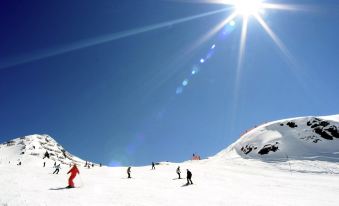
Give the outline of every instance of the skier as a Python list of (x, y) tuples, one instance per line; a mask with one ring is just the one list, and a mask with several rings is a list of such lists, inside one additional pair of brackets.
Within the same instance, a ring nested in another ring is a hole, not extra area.
[(180, 173), (181, 175), (180, 167), (179, 165), (176, 171), (177, 175), (178, 173), (179, 178), (177, 179), (181, 179)]
[(60, 169), (61, 169), (60, 164), (56, 165), (53, 167), (56, 168), (54, 172), (53, 173), (54, 175), (55, 173), (58, 174)]
[(67, 188), (74, 188), (74, 183), (73, 181), (77, 174), (79, 174), (79, 171), (75, 163), (72, 168), (71, 168), (67, 174), (71, 173), (71, 176), (69, 177), (68, 184)]
[(152, 162), (152, 170), (155, 170), (155, 164), (156, 163)]
[(49, 160), (50, 156), (47, 150), (46, 151), (43, 158), (44, 159), (47, 157)]
[(128, 178), (131, 178), (130, 174), (131, 172), (131, 167), (128, 167), (127, 170)]
[(192, 175), (192, 174), (187, 168), (187, 185), (192, 184), (193, 184), (192, 179), (191, 181)]
[(45, 167), (46, 163), (45, 161), (43, 164), (43, 167)]

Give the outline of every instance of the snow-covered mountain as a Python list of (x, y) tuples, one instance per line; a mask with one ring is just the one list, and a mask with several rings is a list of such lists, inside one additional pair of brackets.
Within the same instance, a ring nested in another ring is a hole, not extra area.
[[(127, 179), (126, 167), (84, 167), (84, 161), (72, 155), (48, 135), (33, 135), (15, 139), (0, 145), (0, 206), (17, 206), (26, 205), (30, 206), (85, 205), (150, 206), (182, 206), (187, 205), (202, 206), (247, 205), (256, 206), (275, 205), (280, 206), (311, 205), (335, 206), (339, 205), (339, 166), (338, 156), (339, 152), (338, 137), (339, 115), (323, 117), (306, 117), (281, 120), (264, 124), (249, 131), (233, 144), (213, 157), (203, 160), (188, 161), (180, 163), (172, 163), (168, 162), (157, 165), (155, 170), (151, 170), (151, 166), (137, 167), (132, 167), (132, 179)], [(67, 184), (69, 166), (70, 162), (78, 162), (80, 173), (75, 180), (76, 189), (64, 189)], [(185, 186), (186, 168), (193, 173), (193, 185)], [(53, 166), (54, 160), (63, 163), (59, 174), (53, 174)], [(180, 165), (182, 179), (178, 179), (176, 171)], [(47, 150), (50, 155), (50, 159), (42, 159)], [(46, 167), (41, 166), (46, 160)], [(16, 164), (21, 161), (21, 165)]]
[[(0, 162), (6, 163), (6, 162), (14, 164), (20, 162), (26, 164), (40, 164), (40, 165), (44, 162), (56, 162), (69, 165), (71, 163), (84, 164), (85, 161), (73, 155), (68, 152), (49, 135), (42, 135), (34, 134), (36, 135), (31, 135), (17, 138), (6, 142), (0, 145)], [(49, 155), (49, 158), (44, 158), (46, 151)]]
[(304, 117), (288, 119), (266, 123), (255, 128), (242, 135), (240, 139), (216, 156), (228, 156), (234, 153), (233, 155), (239, 155), (244, 158), (251, 158), (263, 160), (280, 160), (284, 161), (289, 158), (294, 159), (307, 159), (335, 161), (339, 162), (339, 115), (333, 115), (335, 116), (315, 117)]

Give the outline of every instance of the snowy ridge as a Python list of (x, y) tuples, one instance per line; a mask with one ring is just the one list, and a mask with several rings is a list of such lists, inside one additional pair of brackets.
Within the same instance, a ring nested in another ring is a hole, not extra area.
[(281, 160), (285, 161), (289, 158), (296, 159), (304, 159), (323, 160), (339, 162), (339, 115), (333, 115), (335, 116), (311, 117), (301, 117), (281, 120), (267, 123), (256, 128), (243, 135), (239, 140), (217, 155), (223, 157), (223, 156), (238, 155), (244, 158), (249, 158), (265, 160)]
[[(71, 163), (84, 164), (85, 161), (73, 155), (68, 152), (49, 135), (42, 135), (34, 134), (36, 135), (31, 135), (17, 138), (6, 142), (0, 145), (0, 162), (10, 162), (14, 163), (23, 162), (33, 164), (42, 164), (43, 160), (49, 162), (49, 161), (58, 162), (62, 164), (69, 164)], [(46, 158), (42, 160), (46, 151), (50, 154), (50, 158)]]

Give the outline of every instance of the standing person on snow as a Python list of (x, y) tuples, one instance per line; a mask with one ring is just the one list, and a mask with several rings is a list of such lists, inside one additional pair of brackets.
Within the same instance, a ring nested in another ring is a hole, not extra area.
[(74, 188), (74, 183), (73, 181), (77, 174), (79, 174), (79, 171), (75, 163), (72, 168), (71, 168), (67, 174), (71, 173), (71, 176), (69, 177), (68, 184), (67, 188)]
[(180, 173), (181, 175), (180, 167), (179, 165), (177, 169), (176, 170), (177, 175), (178, 173), (179, 178), (177, 179), (181, 179)]
[(47, 157), (49, 160), (50, 156), (47, 150), (46, 151), (43, 158), (44, 159)]
[(152, 162), (152, 170), (155, 170), (155, 164), (156, 163)]
[(193, 184), (192, 179), (191, 181), (192, 175), (192, 174), (187, 168), (187, 185), (192, 184)]
[(60, 169), (61, 169), (60, 164), (56, 165), (53, 167), (56, 168), (54, 172), (53, 173), (54, 175), (55, 173), (58, 174)]
[(127, 170), (128, 178), (131, 178), (130, 174), (131, 172), (131, 167), (128, 167)]

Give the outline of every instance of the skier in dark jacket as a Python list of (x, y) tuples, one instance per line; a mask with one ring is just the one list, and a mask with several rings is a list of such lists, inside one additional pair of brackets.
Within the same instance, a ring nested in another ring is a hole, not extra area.
[(177, 169), (176, 170), (177, 175), (178, 173), (179, 178), (177, 179), (181, 179), (180, 173), (181, 175), (180, 167), (179, 165)]
[(46, 151), (43, 158), (44, 159), (47, 157), (49, 160), (50, 156), (47, 150)]
[(152, 162), (152, 170), (155, 170), (155, 164), (156, 163)]
[(47, 157), (49, 160), (49, 154), (47, 150), (46, 151), (43, 158), (41, 159), (45, 159)]
[(131, 167), (128, 167), (127, 170), (128, 178), (131, 178), (131, 174), (130, 176), (131, 172)]
[(192, 179), (191, 181), (192, 175), (192, 174), (187, 168), (187, 185), (192, 184), (193, 184)]

